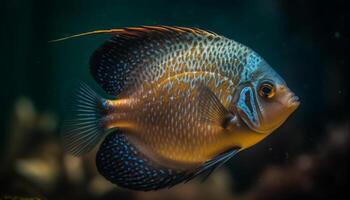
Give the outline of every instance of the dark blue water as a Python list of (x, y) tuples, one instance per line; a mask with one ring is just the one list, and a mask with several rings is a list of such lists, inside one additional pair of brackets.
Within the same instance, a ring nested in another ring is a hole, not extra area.
[[(348, 69), (350, 65), (349, 54), (350, 35), (348, 29), (349, 14), (345, 1), (300, 1), (249, 0), (215, 1), (211, 0), (195, 1), (184, 0), (170, 1), (70, 1), (66, 0), (54, 1), (6, 1), (2, 3), (1, 21), (1, 87), (1, 149), (4, 158), (9, 153), (9, 141), (16, 127), (21, 127), (16, 120), (15, 107), (21, 97), (25, 97), (34, 107), (36, 113), (50, 113), (53, 117), (55, 126), (49, 131), (52, 136), (36, 136), (44, 131), (37, 127), (41, 118), (29, 123), (34, 126), (29, 130), (23, 129), (24, 133), (33, 134), (27, 142), (21, 143), (22, 148), (9, 157), (7, 167), (2, 171), (1, 183), (11, 181), (6, 189), (10, 195), (26, 195), (31, 194), (25, 185), (21, 190), (15, 183), (23, 179), (14, 168), (17, 159), (26, 157), (29, 152), (38, 145), (46, 142), (47, 138), (52, 142), (59, 131), (59, 125), (65, 112), (64, 106), (76, 82), (82, 80), (102, 94), (104, 93), (93, 80), (89, 73), (88, 64), (90, 54), (108, 37), (100, 35), (84, 37), (53, 44), (47, 42), (49, 40), (93, 30), (144, 25), (170, 25), (196, 27), (210, 30), (247, 45), (257, 52), (282, 76), (301, 100), (301, 105), (285, 124), (267, 139), (231, 160), (226, 166), (228, 170), (227, 176), (233, 183), (228, 190), (232, 193), (247, 193), (262, 180), (261, 174), (272, 165), (283, 167), (292, 167), (302, 155), (323, 150), (332, 136), (332, 131), (349, 122), (348, 102), (349, 98)], [(331, 180), (330, 184), (343, 185), (347, 182), (342, 179), (342, 166), (337, 170), (341, 172), (334, 178), (331, 173), (313, 181), (322, 183), (313, 187), (309, 190), (297, 190), (294, 194), (317, 199), (320, 191), (326, 197), (332, 193), (337, 193), (341, 188), (325, 188), (323, 182)], [(31, 196), (62, 197), (65, 180), (61, 180), (50, 191), (42, 189), (29, 181), (28, 185), (35, 191)], [(86, 181), (76, 185), (77, 195), (67, 196), (78, 198), (88, 194), (84, 192), (91, 177), (87, 176)], [(132, 192), (124, 191), (114, 194), (137, 199)], [(34, 137), (44, 138), (42, 142), (32, 141)], [(334, 155), (346, 160), (341, 153)], [(35, 151), (30, 156), (35, 157)], [(318, 168), (312, 168), (317, 173)]]

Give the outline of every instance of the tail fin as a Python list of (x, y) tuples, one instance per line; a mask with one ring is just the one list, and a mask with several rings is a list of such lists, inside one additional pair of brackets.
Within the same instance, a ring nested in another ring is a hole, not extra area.
[(62, 132), (62, 139), (65, 150), (72, 154), (76, 156), (80, 156), (88, 152), (94, 148), (102, 138), (104, 135), (105, 130), (104, 129), (101, 122), (102, 115), (103, 117), (101, 104), (104, 100), (90, 88), (85, 84), (82, 83), (81, 86), (76, 93), (73, 106), (73, 115), (71, 119), (64, 122)]

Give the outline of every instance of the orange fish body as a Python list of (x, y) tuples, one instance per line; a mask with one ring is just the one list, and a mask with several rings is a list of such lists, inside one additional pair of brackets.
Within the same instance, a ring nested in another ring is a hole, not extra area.
[(112, 38), (95, 51), (91, 58), (90, 69), (94, 78), (109, 95), (116, 96), (114, 100), (103, 99), (86, 86), (83, 86), (78, 95), (77, 118), (69, 123), (63, 136), (66, 149), (76, 155), (80, 155), (92, 149), (106, 134), (107, 130), (116, 130), (106, 136), (97, 154), (96, 163), (100, 173), (112, 182), (124, 187), (139, 190), (152, 190), (171, 186), (183, 181), (187, 181), (201, 174), (209, 174), (238, 152), (255, 144), (264, 138), (281, 125), (299, 104), (298, 99), (288, 88), (283, 80), (259, 55), (247, 47), (232, 40), (204, 30), (182, 27), (153, 26), (147, 27), (119, 29), (91, 32), (96, 33), (105, 32), (115, 34)]

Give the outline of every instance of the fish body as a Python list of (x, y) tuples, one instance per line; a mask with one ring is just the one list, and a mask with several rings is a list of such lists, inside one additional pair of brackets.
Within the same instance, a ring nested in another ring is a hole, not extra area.
[[(212, 122), (208, 120), (203, 120), (202, 112), (198, 109), (199, 105), (198, 86), (205, 86), (211, 89), (220, 100), (224, 107), (229, 108), (231, 103), (231, 95), (234, 90), (234, 84), (217, 74), (209, 72), (191, 72), (176, 75), (162, 83), (155, 85), (149, 89), (135, 92), (133, 99), (120, 100), (112, 101), (113, 109), (117, 111), (106, 117), (106, 124), (108, 128), (118, 127), (129, 132), (129, 138), (130, 142), (143, 149), (142, 152), (148, 152), (150, 157), (157, 160), (162, 159), (166, 164), (170, 161), (172, 167), (176, 163), (183, 166), (202, 163), (218, 153), (235, 146), (242, 148), (247, 148), (249, 143), (237, 140), (224, 128), (218, 123)], [(248, 130), (241, 128), (237, 128), (233, 135), (245, 134)], [(233, 140), (227, 141), (231, 136)]]
[[(79, 92), (76, 119), (71, 121), (66, 128), (63, 135), (65, 147), (73, 154), (80, 155), (89, 151), (107, 135), (97, 153), (96, 164), (101, 174), (117, 185), (136, 190), (153, 190), (171, 186), (203, 174), (208, 175), (238, 152), (254, 145), (280, 126), (299, 105), (298, 99), (289, 89), (284, 81), (259, 55), (249, 48), (237, 42), (211, 32), (193, 28), (158, 26), (143, 27), (97, 31), (111, 33), (115, 35), (94, 52), (90, 61), (90, 69), (94, 78), (108, 94), (116, 99), (103, 99), (85, 85)], [(114, 130), (113, 133), (105, 133), (109, 130)]]

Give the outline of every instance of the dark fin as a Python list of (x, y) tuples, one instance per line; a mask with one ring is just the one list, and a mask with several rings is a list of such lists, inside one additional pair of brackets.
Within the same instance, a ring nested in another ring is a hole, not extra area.
[(144, 27), (139, 27), (119, 29), (113, 29), (114, 36), (95, 51), (90, 59), (90, 71), (96, 82), (110, 95), (116, 96), (126, 88), (130, 82), (134, 86), (143, 81), (142, 77), (137, 77), (139, 71), (148, 66), (150, 62), (151, 62), (163, 55), (166, 47), (173, 44), (184, 43), (184, 44), (193, 40), (193, 38), (199, 38), (204, 36), (219, 37), (219, 36), (204, 30), (193, 28), (162, 26), (142, 26)]
[(226, 128), (231, 119), (234, 117), (233, 114), (228, 111), (223, 105), (213, 91), (211, 91), (208, 87), (204, 86), (200, 86), (198, 90), (199, 111), (201, 112), (201, 115), (203, 119), (208, 121), (212, 123), (218, 124), (224, 128)]
[(104, 135), (104, 129), (101, 124), (100, 120), (102, 115), (101, 104), (104, 100), (97, 94), (85, 84), (82, 83), (80, 88), (77, 91), (74, 99), (74, 103), (72, 112), (73, 115), (70, 120), (67, 120), (63, 122), (62, 137), (63, 145), (66, 151), (76, 156), (82, 155), (92, 150), (101, 139)]
[(157, 168), (153, 166), (151, 161), (145, 157), (142, 153), (138, 151), (136, 147), (129, 143), (127, 138), (121, 130), (115, 130), (106, 137), (99, 149), (97, 153), (96, 160), (97, 169), (106, 179), (119, 186), (130, 189), (143, 191), (156, 190), (168, 187), (171, 187), (179, 183), (188, 181), (199, 175), (207, 173), (206, 176), (209, 176), (211, 172), (222, 165), (238, 152), (239, 148), (232, 149), (215, 157), (194, 170), (188, 171), (178, 171), (166, 168)]
[(119, 186), (130, 189), (144, 191), (155, 190), (167, 187), (171, 184), (174, 184), (174, 180), (177, 180), (177, 177), (182, 176), (183, 174), (170, 169), (162, 168), (156, 168), (152, 166), (151, 162), (138, 151), (137, 148), (130, 144), (126, 136), (124, 136), (121, 130), (116, 130), (109, 134), (104, 140), (97, 153), (96, 160), (97, 169), (106, 179)]

